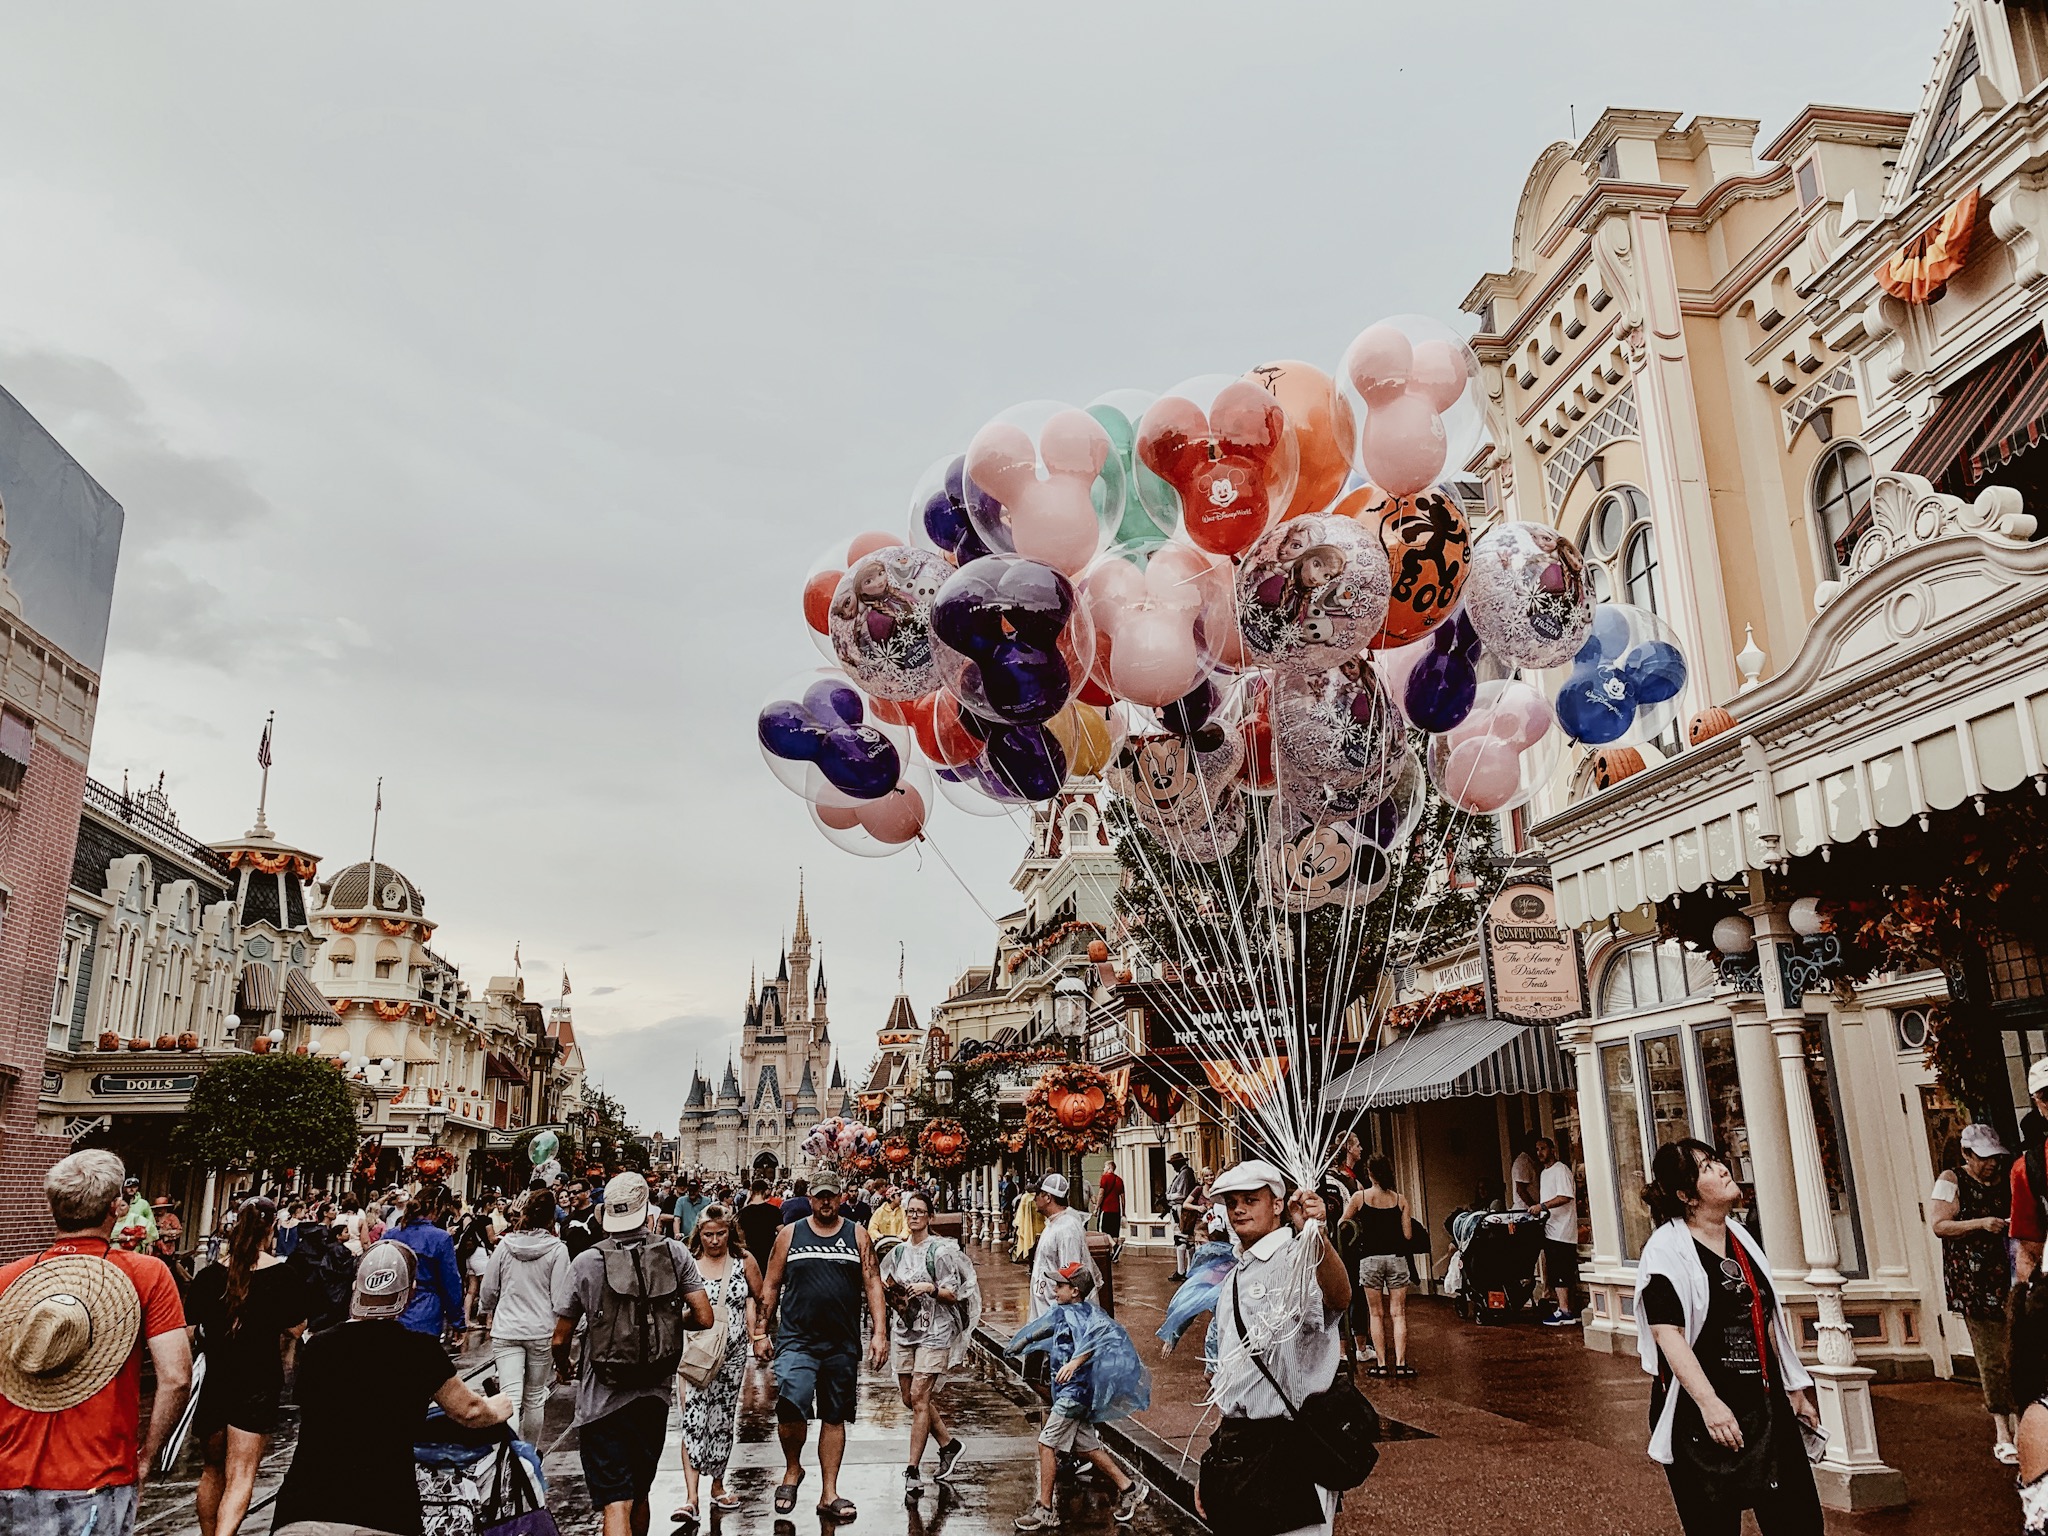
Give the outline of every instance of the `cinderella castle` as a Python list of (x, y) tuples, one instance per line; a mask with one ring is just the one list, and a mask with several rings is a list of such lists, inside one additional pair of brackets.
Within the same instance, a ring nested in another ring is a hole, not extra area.
[(812, 980), (812, 943), (801, 879), (794, 928), (772, 980), (751, 977), (743, 1018), (743, 1041), (737, 1065), (729, 1058), (718, 1086), (696, 1071), (678, 1125), (678, 1166), (725, 1170), (763, 1170), (796, 1166), (802, 1139), (820, 1119), (851, 1111), (851, 1099), (830, 1039), (827, 988), (822, 959)]

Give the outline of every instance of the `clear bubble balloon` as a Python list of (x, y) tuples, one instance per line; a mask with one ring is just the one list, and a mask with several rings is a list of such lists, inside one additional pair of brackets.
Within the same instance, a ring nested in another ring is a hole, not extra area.
[(1543, 524), (1510, 520), (1493, 526), (1474, 543), (1472, 567), (1462, 596), (1465, 613), (1488, 652), (1515, 665), (1539, 669), (1564, 665), (1578, 653), (1593, 625), (1593, 598), (1582, 555), (1572, 542)]
[(1007, 550), (1076, 578), (1115, 535), (1122, 519), (1126, 493), (1124, 464), (1103, 424), (1086, 411), (1056, 402), (1038, 401), (1011, 408), (987, 423), (973, 438), (966, 453), (967, 511), (974, 530), (991, 550)]
[(1183, 696), (1218, 666), (1217, 642), (1233, 639), (1236, 621), (1228, 562), (1176, 541), (1153, 545), (1117, 545), (1095, 561), (1081, 579), (1081, 597), (1096, 636), (1095, 680), (1111, 697), (1162, 708)]
[(1485, 437), (1476, 354), (1462, 338), (1431, 316), (1401, 315), (1377, 322), (1358, 335), (1347, 348), (1335, 374), (1339, 397), (1349, 409), (1356, 430), (1350, 444), (1350, 463), (1364, 479), (1388, 493), (1407, 496), (1427, 489), (1449, 472), (1463, 469)]
[(1356, 656), (1342, 666), (1306, 676), (1279, 675), (1274, 686), (1273, 719), (1274, 748), (1281, 794), (1312, 805), (1327, 791), (1360, 790), (1360, 804), (1372, 804), (1390, 792), (1397, 780), (1406, 739), (1402, 721), (1370, 663)]
[(1245, 553), (1237, 577), (1237, 618), (1247, 661), (1283, 672), (1308, 672), (1328, 669), (1355, 658), (1381, 630), (1388, 613), (1390, 574), (1385, 551), (1377, 536), (1350, 517), (1314, 514), (1277, 523)]
[(903, 540), (893, 533), (871, 530), (846, 539), (837, 540), (820, 552), (807, 571), (801, 591), (801, 600), (806, 632), (827, 662), (837, 664), (839, 659), (831, 635), (830, 622), (834, 599), (849, 568), (862, 558), (882, 549), (902, 544)]
[(867, 694), (880, 699), (906, 701), (928, 696), (940, 685), (941, 675), (931, 631), (931, 605), (953, 569), (937, 554), (897, 543), (856, 558), (838, 585), (831, 604), (830, 633), (837, 659)]
[(993, 552), (976, 532), (968, 509), (969, 498), (964, 454), (954, 454), (936, 461), (921, 477), (912, 495), (908, 543), (936, 553), (955, 568)]
[(1137, 461), (1157, 474), (1174, 492), (1176, 531), (1199, 548), (1234, 559), (1252, 546), (1287, 506), (1299, 473), (1298, 448), (1283, 407), (1271, 392), (1255, 381), (1213, 374), (1178, 385), (1148, 407), (1138, 426)]
[(1157, 396), (1135, 388), (1108, 391), (1088, 404), (1087, 411), (1110, 435), (1113, 453), (1123, 466), (1126, 490), (1122, 517), (1111, 537), (1114, 544), (1145, 547), (1166, 542), (1178, 518), (1178, 502), (1173, 489), (1135, 458), (1138, 423)]
[(821, 668), (792, 677), (771, 691), (757, 715), (757, 742), (770, 769), (781, 784), (813, 803), (833, 791), (855, 800), (874, 800), (894, 790), (910, 755), (910, 729), (881, 721), (849, 676), (835, 669)]
[(1566, 738), (1589, 746), (1628, 745), (1651, 741), (1676, 722), (1688, 670), (1672, 627), (1649, 609), (1618, 603), (1601, 603), (1595, 607), (1593, 627), (1553, 698), (1560, 726)]
[(1471, 714), (1453, 730), (1430, 737), (1427, 762), (1431, 782), (1453, 807), (1472, 814), (1493, 814), (1524, 804), (1552, 777), (1564, 748), (1551, 703), (1534, 682), (1518, 677), (1481, 682)]
[(1340, 903), (1362, 908), (1384, 892), (1393, 868), (1387, 853), (1349, 823), (1320, 824), (1276, 818), (1255, 862), (1261, 895), (1268, 905), (1290, 913), (1304, 913)]
[(1017, 555), (998, 554), (983, 557), (956, 571), (941, 589), (933, 606), (933, 627), (944, 684), (970, 711), (1000, 724), (1041, 724), (1060, 712), (1090, 672), (1095, 654), (1095, 631), (1070, 579), (1053, 568)]

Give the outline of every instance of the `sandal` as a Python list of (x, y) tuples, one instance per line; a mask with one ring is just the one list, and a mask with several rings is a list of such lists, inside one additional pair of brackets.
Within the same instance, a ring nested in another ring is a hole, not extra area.
[(1416, 1369), (1407, 1364), (1403, 1363), (1395, 1366), (1392, 1373), (1397, 1379), (1410, 1380), (1415, 1379), (1417, 1375)]
[(779, 1515), (788, 1515), (794, 1512), (797, 1499), (797, 1491), (803, 1482), (805, 1474), (800, 1468), (795, 1482), (784, 1482), (777, 1485), (773, 1502), (775, 1513)]
[(686, 1504), (673, 1511), (671, 1518), (673, 1523), (694, 1528), (701, 1523), (698, 1511), (694, 1504)]
[(816, 1512), (821, 1518), (840, 1523), (850, 1523), (857, 1518), (857, 1507), (846, 1497), (838, 1497), (828, 1503), (821, 1503), (816, 1508)]
[(1366, 1367), (1366, 1373), (1369, 1378), (1385, 1379), (1391, 1376), (1390, 1368), (1374, 1363)]
[(728, 1511), (739, 1508), (741, 1501), (739, 1497), (729, 1492), (723, 1494), (711, 1496), (710, 1502), (714, 1508), (723, 1511)]

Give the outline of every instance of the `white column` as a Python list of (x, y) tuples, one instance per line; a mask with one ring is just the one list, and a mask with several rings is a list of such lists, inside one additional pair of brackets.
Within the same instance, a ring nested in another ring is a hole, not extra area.
[(1733, 1023), (1734, 1044), (1745, 1125), (1749, 1137), (1760, 1233), (1776, 1283), (1804, 1277), (1806, 1263), (1777, 1045), (1762, 1001), (1739, 996), (1726, 999)]
[(1803, 1015), (1798, 1000), (1785, 996), (1779, 948), (1791, 951), (1797, 943), (1782, 903), (1764, 902), (1744, 909), (1754, 923), (1766, 1009), (1778, 1058), (1803, 1246), (1818, 1310), (1819, 1361), (1812, 1368), (1821, 1420), (1829, 1438), (1826, 1457), (1814, 1469), (1822, 1503), (1838, 1509), (1867, 1509), (1905, 1503), (1905, 1480), (1879, 1455), (1869, 1384), (1875, 1372), (1856, 1364), (1854, 1340), (1843, 1306), (1839, 1254), (1807, 1072)]
[(1578, 1148), (1586, 1166), (1586, 1189), (1581, 1193), (1589, 1208), (1593, 1242), (1593, 1264), (1613, 1265), (1622, 1263), (1622, 1242), (1618, 1219), (1617, 1193), (1624, 1199), (1639, 1195), (1639, 1191), (1616, 1191), (1616, 1176), (1609, 1144), (1597, 1049), (1592, 1042), (1592, 1022), (1582, 1021), (1559, 1027), (1559, 1042), (1573, 1063), (1576, 1077), (1582, 1147)]

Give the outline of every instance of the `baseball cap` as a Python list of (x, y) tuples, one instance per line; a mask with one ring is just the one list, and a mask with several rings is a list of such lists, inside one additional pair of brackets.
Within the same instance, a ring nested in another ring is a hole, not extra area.
[(1278, 1197), (1285, 1199), (1285, 1178), (1281, 1170), (1271, 1163), (1257, 1159), (1246, 1159), (1228, 1170), (1215, 1181), (1210, 1191), (1211, 1196), (1217, 1198), (1233, 1193), (1247, 1193), (1262, 1189), (1269, 1189)]
[(1095, 1283), (1095, 1278), (1088, 1265), (1081, 1261), (1073, 1261), (1057, 1270), (1057, 1282), (1074, 1287), (1085, 1298), (1091, 1294)]
[(371, 1245), (359, 1262), (352, 1292), (351, 1317), (360, 1320), (396, 1319), (403, 1314), (410, 1302), (415, 1282), (417, 1259), (413, 1249), (394, 1241), (380, 1241)]
[(1967, 1126), (1960, 1135), (1963, 1150), (1979, 1157), (1988, 1158), (2010, 1155), (1995, 1127), (1979, 1122)]
[(808, 1188), (810, 1196), (838, 1195), (843, 1193), (844, 1186), (842, 1178), (837, 1172), (826, 1171), (814, 1176), (809, 1182)]
[(627, 1232), (637, 1230), (646, 1225), (646, 1213), (649, 1202), (649, 1189), (646, 1179), (637, 1172), (627, 1171), (613, 1176), (604, 1188), (602, 1225), (607, 1232)]
[(2034, 1061), (2028, 1070), (2027, 1085), (2030, 1095), (2048, 1091), (2048, 1057), (2043, 1057)]
[(1045, 1174), (1038, 1180), (1037, 1191), (1062, 1201), (1068, 1198), (1070, 1185), (1066, 1176), (1057, 1172), (1050, 1172)]

